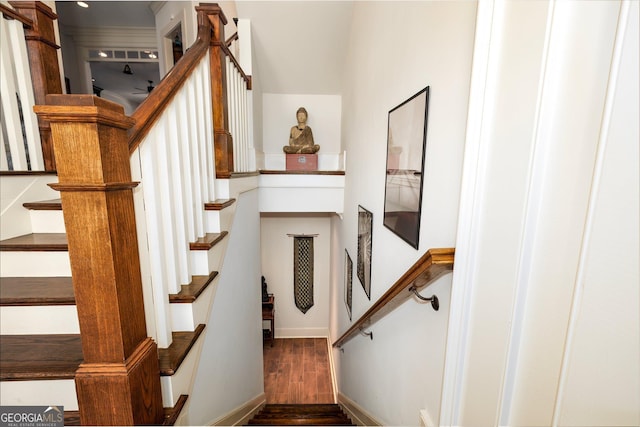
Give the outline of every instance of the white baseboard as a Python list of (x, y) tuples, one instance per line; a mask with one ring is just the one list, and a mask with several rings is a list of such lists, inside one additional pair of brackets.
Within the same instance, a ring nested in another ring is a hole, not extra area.
[(282, 338), (329, 338), (329, 332), (328, 328), (275, 328), (275, 339)]
[(338, 393), (338, 402), (343, 408), (347, 414), (352, 420), (355, 423), (360, 426), (381, 426), (386, 425), (379, 421), (365, 410), (353, 401), (341, 393)]
[(235, 409), (228, 414), (208, 424), (214, 426), (225, 426), (246, 425), (249, 420), (259, 411), (266, 402), (266, 395), (263, 393)]
[(327, 338), (327, 347), (329, 363), (333, 395), (334, 397), (334, 402), (338, 403), (337, 402), (338, 395), (337, 378), (335, 366), (334, 353), (331, 342), (330, 338)]

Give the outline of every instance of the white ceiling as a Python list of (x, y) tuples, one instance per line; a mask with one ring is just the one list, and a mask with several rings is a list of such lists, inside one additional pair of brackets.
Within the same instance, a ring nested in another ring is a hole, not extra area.
[(65, 25), (84, 27), (100, 27), (104, 26), (113, 27), (155, 27), (155, 19), (154, 14), (150, 7), (151, 2), (147, 1), (85, 1), (91, 6), (88, 8), (84, 8), (77, 6), (76, 1), (56, 1), (56, 9), (59, 23)]
[(341, 94), (341, 81), (350, 27), (353, 1), (236, 1), (239, 18), (251, 20), (251, 27), (255, 62), (254, 67), (259, 76), (263, 91), (267, 93), (311, 94)]
[[(341, 94), (341, 84), (346, 44), (348, 40), (353, 1), (315, 1), (311, 0), (291, 1), (254, 1), (236, 0), (236, 10), (240, 19), (249, 19), (251, 23), (254, 57), (253, 72), (259, 79), (262, 91), (266, 93), (311, 94)], [(64, 25), (85, 27), (118, 26), (151, 27), (155, 25), (154, 16), (150, 6), (154, 2), (144, 1), (89, 1), (89, 9), (78, 8), (75, 1), (55, 2), (60, 23)], [(236, 17), (228, 16), (229, 20)]]
[[(106, 90), (117, 93), (136, 105), (143, 101), (148, 93), (148, 86), (156, 86), (159, 81), (159, 68), (157, 63), (143, 62), (91, 62), (90, 65), (92, 77), (95, 79), (94, 85)], [(123, 73), (125, 65), (129, 65), (132, 74)]]

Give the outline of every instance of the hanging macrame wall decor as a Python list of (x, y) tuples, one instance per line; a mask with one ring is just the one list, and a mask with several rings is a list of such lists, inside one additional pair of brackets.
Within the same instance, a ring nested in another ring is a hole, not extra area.
[(318, 235), (288, 235), (293, 237), (294, 248), (293, 246), (294, 264), (294, 297), (296, 306), (302, 313), (306, 313), (314, 304), (314, 261), (313, 238)]

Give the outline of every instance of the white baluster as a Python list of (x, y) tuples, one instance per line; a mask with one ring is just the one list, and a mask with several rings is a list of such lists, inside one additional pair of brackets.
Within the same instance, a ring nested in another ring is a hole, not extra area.
[(211, 109), (211, 83), (209, 79), (209, 57), (207, 56), (198, 72), (201, 90), (196, 93), (197, 99), (196, 103), (198, 116), (198, 142), (200, 153), (201, 179), (204, 184), (202, 197), (204, 201), (211, 202), (215, 200), (215, 191), (214, 187), (215, 177), (215, 159), (213, 135), (213, 113)]
[(138, 239), (138, 248), (140, 264), (141, 280), (143, 291), (144, 310), (146, 322), (147, 334), (157, 342), (158, 335), (156, 321), (156, 314), (152, 276), (149, 254), (148, 239), (148, 232), (143, 189), (144, 185), (144, 181), (142, 178), (142, 169), (140, 151), (139, 148), (130, 156), (131, 176), (132, 181), (140, 183), (133, 190), (134, 205), (136, 225), (136, 232)]
[(180, 91), (167, 109), (166, 119), (168, 119), (167, 138), (168, 161), (170, 165), (169, 177), (172, 188), (170, 195), (170, 205), (175, 234), (174, 235), (174, 256), (177, 263), (178, 280), (175, 288), (175, 293), (180, 292), (180, 284), (187, 284), (191, 282), (191, 272), (189, 256), (189, 241), (187, 228), (188, 214), (186, 210), (188, 202), (182, 183), (185, 173), (183, 165), (181, 145), (186, 141), (180, 126), (185, 123), (184, 111), (180, 111), (180, 98), (184, 96), (184, 92)]
[(204, 143), (206, 152), (205, 161), (205, 167), (208, 186), (208, 191), (209, 201), (213, 201), (216, 199), (215, 186), (215, 180), (216, 174), (215, 167), (214, 130), (211, 124), (213, 115), (212, 105), (210, 73), (209, 74), (210, 62), (208, 55), (204, 62), (204, 69), (202, 73), (203, 91), (205, 95), (202, 100), (202, 112), (203, 116), (201, 123), (209, 124), (203, 129), (205, 138)]
[(13, 63), (15, 68), (16, 84), (22, 106), (22, 112), (24, 123), (24, 130), (28, 147), (30, 170), (45, 170), (37, 116), (33, 110), (32, 106), (35, 105), (35, 101), (31, 79), (29, 60), (26, 45), (24, 31), (22, 23), (16, 20), (9, 23), (8, 27), (10, 35), (10, 42), (13, 46)]
[(242, 172), (246, 172), (245, 157), (245, 151), (244, 147), (245, 143), (244, 138), (244, 133), (242, 127), (242, 86), (243, 80), (241, 74), (238, 69), (234, 67), (236, 82), (236, 104), (235, 113), (237, 126), (237, 130), (239, 138), (239, 144), (240, 148), (239, 157), (240, 169)]
[(167, 136), (166, 117), (171, 108), (167, 108), (163, 114), (156, 127), (156, 140), (149, 141), (156, 147), (155, 171), (158, 182), (156, 189), (160, 197), (160, 213), (164, 246), (163, 260), (167, 265), (167, 274), (166, 279), (169, 293), (178, 293), (179, 276), (174, 257), (176, 252), (175, 245), (175, 232), (172, 212), (172, 199), (171, 164), (168, 158), (169, 154)]
[(179, 114), (178, 121), (178, 130), (180, 137), (180, 143), (178, 148), (180, 152), (181, 172), (180, 181), (184, 202), (186, 242), (194, 241), (196, 237), (195, 232), (195, 204), (193, 196), (193, 173), (191, 161), (191, 146), (194, 142), (191, 133), (193, 126), (193, 118), (188, 114), (189, 94), (189, 88), (192, 84), (191, 77), (186, 83), (184, 89), (176, 96), (177, 110)]
[(1, 152), (0, 157), (0, 170), (5, 171), (6, 171), (10, 168), (8, 168), (8, 163), (7, 154), (5, 150), (4, 132), (0, 131), (0, 148)]
[[(232, 104), (233, 106), (232, 97), (233, 97), (232, 93), (231, 74), (230, 63), (229, 58), (225, 56), (225, 61), (226, 75), (227, 79), (226, 82), (227, 104), (227, 110), (228, 130), (231, 135), (233, 140), (235, 140), (233, 125), (232, 116)], [(235, 171), (235, 150), (233, 154), (233, 159), (234, 169)], [(235, 145), (235, 141), (233, 142)]]
[(13, 57), (13, 53), (10, 49), (12, 44), (5, 42), (9, 39), (8, 22), (4, 19), (0, 19), (0, 24), (1, 38), (6, 41), (0, 44), (2, 49), (0, 57), (0, 74), (3, 76), (0, 79), (0, 88), (2, 107), (4, 115), (3, 126), (7, 132), (8, 144), (10, 148), (11, 158), (13, 170), (20, 171), (24, 171), (28, 170), (26, 155), (21, 127), (21, 123), (16, 95), (17, 89), (15, 83), (16, 80), (12, 61)]
[(192, 77), (191, 84), (186, 85), (187, 95), (187, 100), (185, 108), (188, 117), (189, 145), (190, 154), (189, 152), (190, 167), (192, 172), (191, 188), (194, 218), (194, 238), (204, 236), (204, 223), (203, 206), (205, 201), (203, 199), (203, 170), (200, 163), (200, 153), (199, 149), (201, 144), (198, 127), (204, 127), (204, 123), (200, 121), (197, 112), (197, 104), (201, 96), (206, 96), (201, 89), (201, 80), (199, 77), (200, 68), (198, 68)]
[(243, 143), (243, 156), (242, 154), (243, 169), (245, 172), (249, 171), (248, 164), (248, 138), (246, 130), (246, 83), (240, 72), (239, 72), (239, 92), (240, 101), (238, 117), (239, 116), (240, 125), (239, 125)]
[(244, 173), (243, 162), (243, 155), (242, 144), (243, 146), (242, 135), (240, 129), (240, 119), (239, 106), (240, 102), (239, 87), (239, 74), (237, 68), (233, 65), (233, 82), (234, 99), (233, 114), (235, 126), (235, 138), (237, 142), (234, 145), (234, 152), (238, 151), (237, 152), (237, 170)]
[(157, 168), (155, 159), (159, 156), (155, 155), (158, 150), (156, 132), (156, 128), (154, 126), (140, 145), (141, 173), (143, 179), (142, 188), (144, 199), (147, 228), (147, 242), (139, 242), (142, 244), (146, 243), (149, 251), (149, 257), (156, 324), (158, 346), (165, 349), (172, 343), (171, 326), (171, 317), (168, 305), (168, 264), (165, 260), (165, 254), (162, 218), (162, 206), (158, 189), (160, 185), (156, 176), (163, 174)]

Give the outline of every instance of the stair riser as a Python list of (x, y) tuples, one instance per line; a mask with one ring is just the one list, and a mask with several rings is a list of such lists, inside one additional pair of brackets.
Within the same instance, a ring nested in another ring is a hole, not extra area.
[(26, 381), (6, 381), (0, 382), (0, 405), (7, 405), (16, 406), (29, 405), (52, 406), (59, 405), (64, 406), (65, 411), (78, 410), (77, 398), (74, 379), (66, 380), (48, 380)]
[(195, 371), (199, 356), (204, 340), (204, 334), (199, 337), (174, 375), (160, 377), (162, 390), (163, 407), (174, 407), (181, 395), (186, 395), (190, 394), (190, 388), (193, 372)]
[(207, 251), (203, 250), (191, 250), (191, 259), (192, 275), (209, 275), (211, 271), (219, 271), (222, 261), (223, 254), (225, 253), (229, 238), (227, 236)]
[(63, 277), (67, 277), (71, 276), (71, 270), (68, 252), (64, 251), (60, 252), (24, 252), (2, 251), (0, 258), (0, 277), (45, 277), (50, 276)]
[(61, 196), (45, 184), (57, 182), (57, 176), (53, 175), (46, 175), (44, 176), (0, 176), (0, 194), (2, 194), (2, 214), (0, 218), (0, 233), (1, 239), (6, 239), (17, 236), (30, 233), (30, 221), (28, 213), (22, 204), (26, 202), (33, 201), (54, 199)]
[(218, 233), (224, 230), (230, 230), (232, 223), (234, 215), (235, 209), (235, 204), (218, 211), (206, 211), (206, 232), (211, 233)]
[(32, 233), (65, 233), (66, 231), (62, 211), (48, 210), (31, 210), (30, 214), (32, 229)]
[(209, 308), (214, 297), (217, 287), (217, 279), (215, 279), (193, 303), (174, 303), (170, 304), (172, 320), (172, 331), (194, 331), (197, 325), (207, 323)]
[(77, 312), (75, 306), (4, 306), (0, 308), (0, 334), (5, 335), (57, 334), (80, 334)]

